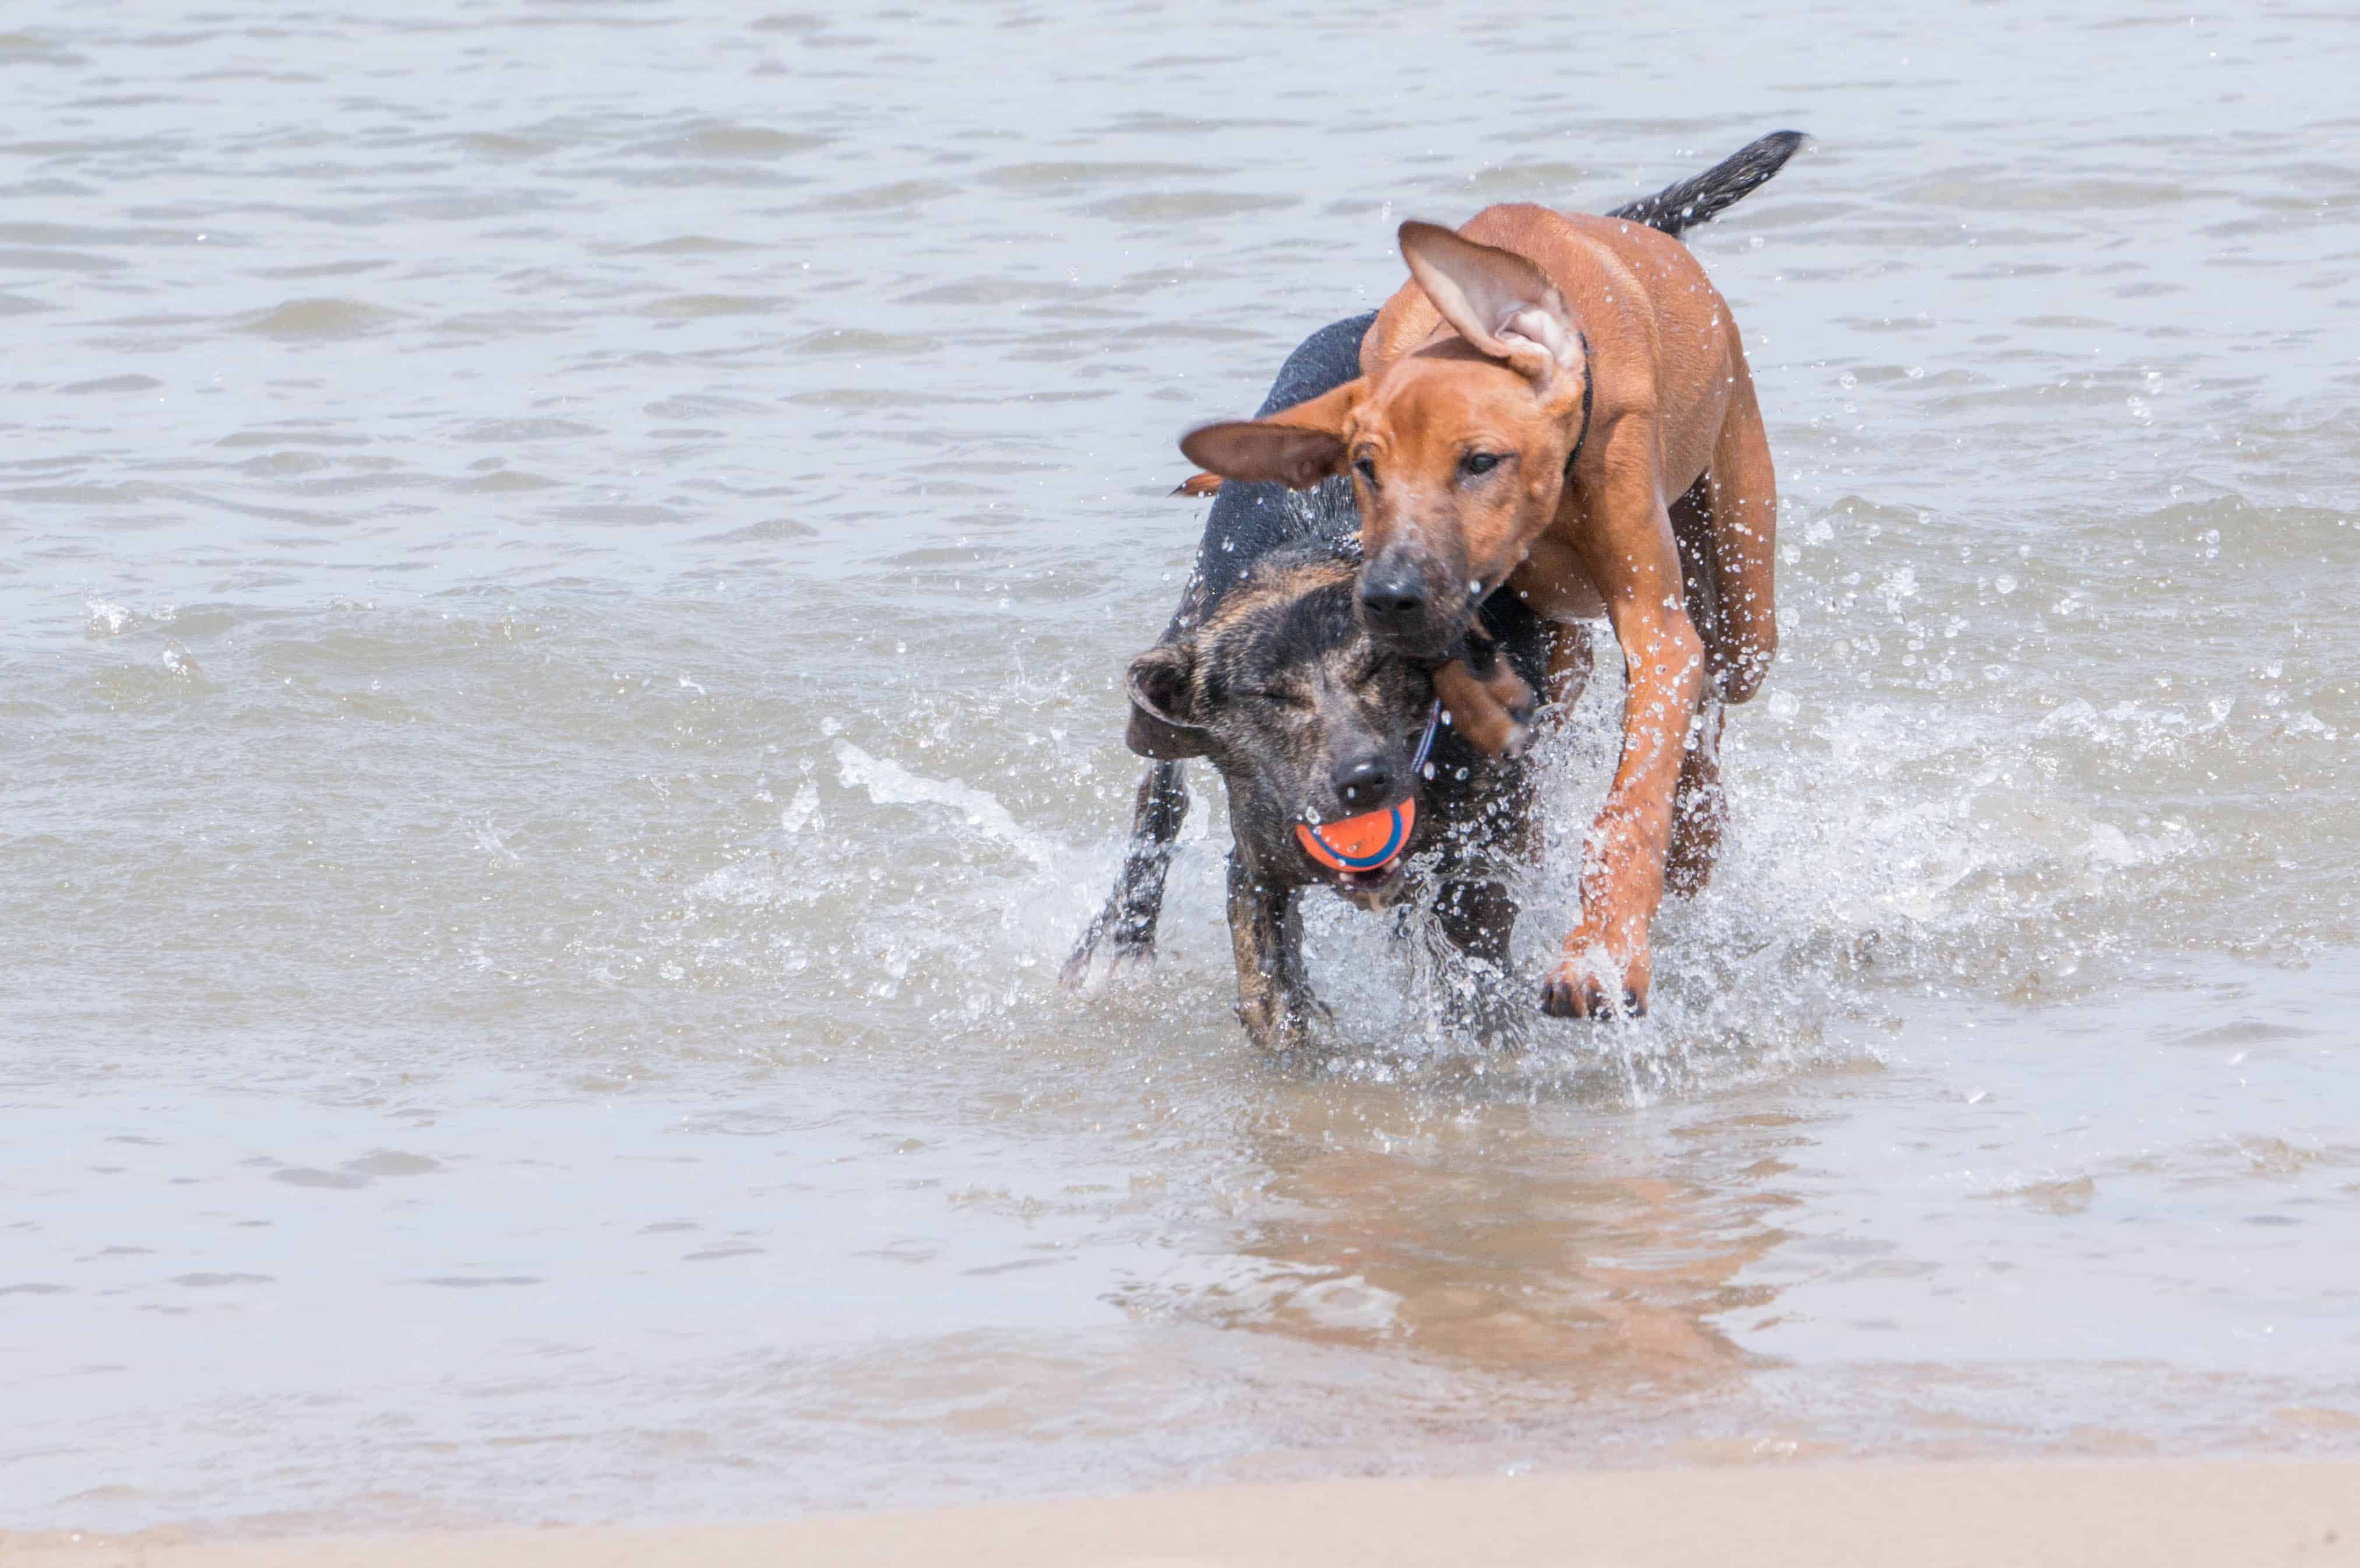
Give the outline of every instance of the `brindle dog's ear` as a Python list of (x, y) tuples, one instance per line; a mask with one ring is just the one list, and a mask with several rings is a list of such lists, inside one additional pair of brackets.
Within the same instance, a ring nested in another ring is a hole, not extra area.
[(1220, 478), (1243, 482), (1274, 482), (1303, 491), (1342, 471), (1346, 451), (1345, 432), (1365, 388), (1365, 378), (1356, 378), (1319, 397), (1260, 420), (1226, 422), (1203, 427), (1181, 438), (1180, 449), (1189, 459)]
[(1175, 760), (1206, 755), (1210, 748), (1208, 732), (1193, 719), (1194, 644), (1159, 644), (1138, 657), (1130, 667), (1128, 681), (1131, 711), (1126, 735), (1127, 746), (1137, 755), (1158, 760)]

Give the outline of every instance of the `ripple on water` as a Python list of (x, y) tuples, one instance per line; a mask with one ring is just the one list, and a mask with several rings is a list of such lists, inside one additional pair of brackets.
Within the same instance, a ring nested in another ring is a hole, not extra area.
[(719, 125), (705, 126), (643, 143), (632, 149), (662, 158), (709, 158), (765, 159), (808, 152), (828, 146), (832, 138), (825, 136), (784, 131), (759, 125)]
[(775, 313), (783, 302), (776, 298), (719, 294), (673, 295), (639, 305), (638, 312), (652, 319), (689, 319), (707, 317), (763, 315)]
[(235, 331), (287, 341), (333, 341), (373, 335), (391, 329), (403, 319), (401, 312), (363, 301), (338, 298), (305, 298), (288, 300), (275, 307), (232, 319)]

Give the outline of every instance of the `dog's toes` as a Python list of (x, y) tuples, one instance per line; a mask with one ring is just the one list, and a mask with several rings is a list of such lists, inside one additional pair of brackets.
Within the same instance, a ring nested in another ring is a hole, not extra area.
[[(1551, 1017), (1569, 1018), (1606, 1018), (1613, 1010), (1604, 985), (1593, 975), (1565, 972), (1551, 975), (1544, 985), (1541, 1001), (1542, 1011)], [(1647, 1009), (1644, 998), (1631, 987), (1622, 986), (1621, 1013), (1629, 1018), (1645, 1017)]]
[(1104, 945), (1089, 944), (1075, 952), (1059, 973), (1059, 988), (1068, 994), (1095, 995), (1132, 971), (1151, 966), (1155, 953), (1152, 943), (1117, 942)]
[(1553, 975), (1543, 985), (1542, 1011), (1548, 1016), (1564, 1018), (1579, 1018), (1587, 1017), (1591, 987), (1587, 982), (1561, 975)]
[(1523, 757), (1532, 745), (1534, 734), (1526, 722), (1518, 722), (1511, 727), (1499, 750), (1499, 756), (1504, 759), (1513, 760)]

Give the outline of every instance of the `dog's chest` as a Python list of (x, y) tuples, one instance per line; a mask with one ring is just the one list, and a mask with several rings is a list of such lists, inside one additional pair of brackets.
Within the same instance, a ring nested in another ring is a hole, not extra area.
[(1606, 601), (1568, 543), (1553, 536), (1545, 536), (1532, 546), (1524, 563), (1510, 576), (1509, 586), (1524, 604), (1544, 618), (1560, 624), (1591, 620), (1606, 614)]

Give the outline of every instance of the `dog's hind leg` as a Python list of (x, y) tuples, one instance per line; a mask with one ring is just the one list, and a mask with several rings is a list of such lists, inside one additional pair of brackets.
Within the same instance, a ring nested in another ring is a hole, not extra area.
[(1705, 647), (1709, 678), (1693, 717), (1675, 796), (1673, 836), (1666, 865), (1667, 890), (1699, 892), (1711, 877), (1729, 811), (1717, 757), (1726, 703), (1743, 703), (1756, 692), (1775, 657), (1777, 640), (1774, 579), (1776, 518), (1775, 471), (1751, 377), (1739, 351), (1732, 398), (1709, 470), (1668, 509), (1681, 561), (1688, 613)]
[(1529, 996), (1510, 984), (1511, 944), (1519, 909), (1508, 879), (1508, 866), (1532, 863), (1538, 853), (1535, 784), (1529, 768), (1508, 770), (1485, 795), (1474, 820), (1456, 824), (1444, 838), (1437, 871), (1436, 925), (1453, 952), (1445, 976), (1447, 1010), (1453, 1027), (1492, 1045), (1514, 1043), (1530, 1014)]
[(1689, 895), (1701, 890), (1710, 878), (1727, 819), (1726, 793), (1721, 781), (1718, 751), (1725, 710), (1719, 691), (1731, 630), (1724, 617), (1721, 569), (1713, 546), (1714, 516), (1710, 478), (1702, 476), (1668, 510), (1681, 561), (1686, 609), (1705, 648), (1714, 679), (1704, 685), (1691, 723), (1674, 799), (1672, 839), (1666, 863), (1666, 886), (1668, 892)]
[(1069, 991), (1087, 985), (1102, 953), (1108, 970), (1151, 958), (1174, 845), (1186, 815), (1188, 802), (1183, 762), (1167, 760), (1152, 764), (1138, 789), (1132, 833), (1124, 864), (1104, 909), (1092, 921), (1061, 972), (1060, 984)]
[(1519, 909), (1506, 886), (1497, 879), (1468, 878), (1443, 881), (1437, 897), (1435, 917), (1441, 932), (1461, 960), (1445, 978), (1449, 988), (1448, 1013), (1453, 1023), (1491, 1045), (1512, 1038), (1530, 1009), (1522, 993), (1512, 994), (1508, 985), (1510, 944)]
[[(1710, 559), (1716, 602), (1714, 630), (1697, 627), (1706, 644), (1710, 683), (1727, 703), (1743, 703), (1752, 697), (1766, 675), (1776, 651), (1775, 575), (1777, 504), (1775, 470), (1749, 370), (1732, 340), (1734, 368), (1731, 398), (1707, 474), (1690, 495), (1699, 497), (1705, 526), (1699, 536), (1710, 544), (1701, 553)], [(1682, 541), (1684, 566), (1690, 547)]]
[(1728, 818), (1727, 794), (1721, 779), (1718, 749), (1726, 709), (1709, 687), (1694, 715), (1675, 795), (1673, 835), (1666, 864), (1666, 885), (1668, 892), (1688, 896), (1702, 890), (1711, 877)]

